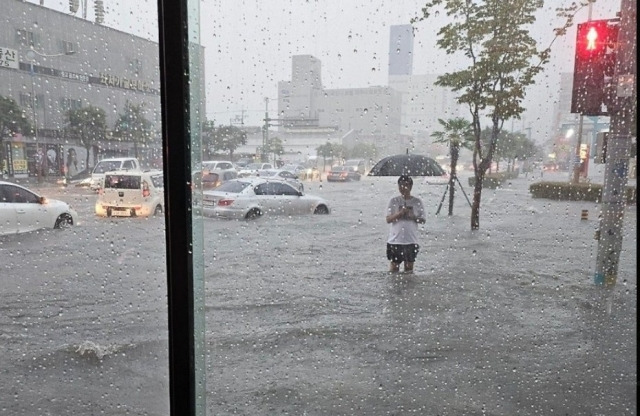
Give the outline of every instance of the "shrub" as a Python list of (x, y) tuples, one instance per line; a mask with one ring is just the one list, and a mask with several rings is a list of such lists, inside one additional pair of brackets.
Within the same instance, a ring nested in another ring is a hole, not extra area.
[[(483, 188), (495, 189), (501, 186), (506, 180), (510, 179), (514, 179), (518, 177), (519, 173), (517, 170), (512, 172), (504, 172), (490, 173), (485, 175), (483, 179)], [(471, 187), (475, 186), (475, 176), (471, 176), (468, 180)]]
[[(529, 185), (529, 191), (533, 198), (544, 198), (558, 200), (586, 201), (601, 202), (603, 185), (594, 183), (582, 183), (576, 184), (565, 182), (539, 182)], [(632, 204), (636, 203), (636, 187), (627, 186), (625, 192), (627, 203)]]

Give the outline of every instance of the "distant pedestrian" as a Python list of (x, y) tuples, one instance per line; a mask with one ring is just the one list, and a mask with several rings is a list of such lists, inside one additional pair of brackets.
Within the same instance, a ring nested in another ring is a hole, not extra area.
[(390, 260), (390, 272), (398, 272), (401, 263), (404, 263), (404, 273), (412, 273), (415, 260), (419, 250), (418, 225), (426, 222), (424, 206), (420, 198), (411, 195), (413, 181), (411, 177), (406, 175), (401, 175), (398, 180), (398, 184), (400, 195), (392, 198), (388, 203), (386, 221), (390, 225), (387, 243), (387, 259)]

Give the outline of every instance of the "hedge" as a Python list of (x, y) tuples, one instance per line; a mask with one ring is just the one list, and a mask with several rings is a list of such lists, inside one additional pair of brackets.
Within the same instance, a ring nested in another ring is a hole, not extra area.
[[(484, 176), (482, 184), (483, 188), (495, 189), (499, 187), (506, 181), (510, 179), (516, 179), (519, 175), (519, 171), (514, 171), (512, 172), (505, 172), (489, 173)], [(474, 187), (475, 185), (476, 176), (468, 177), (469, 186)]]
[[(529, 191), (533, 198), (544, 198), (558, 200), (587, 201), (600, 202), (602, 198), (602, 191), (603, 185), (595, 183), (582, 183), (576, 184), (565, 182), (539, 182), (529, 185)], [(631, 186), (627, 186), (625, 192), (627, 204), (636, 204), (636, 187)]]

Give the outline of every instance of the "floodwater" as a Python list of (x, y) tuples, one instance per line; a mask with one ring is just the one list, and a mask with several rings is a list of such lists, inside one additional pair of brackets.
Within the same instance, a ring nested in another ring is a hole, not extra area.
[[(332, 204), (329, 216), (265, 217), (252, 222), (203, 219), (205, 284), (206, 406), (209, 415), (539, 415), (556, 414), (589, 415), (636, 414), (637, 227), (635, 206), (627, 207), (617, 286), (608, 291), (593, 284), (597, 243), (593, 238), (598, 222), (599, 204), (532, 199), (527, 191), (534, 178), (516, 178), (500, 190), (484, 189), (479, 231), (470, 232), (470, 209), (458, 186), (453, 217), (447, 216), (447, 197), (439, 215), (435, 215), (445, 187), (427, 184), (417, 177), (413, 194), (422, 198), (429, 215), (421, 230), (421, 249), (412, 275), (387, 274), (385, 209), (388, 199), (397, 194), (396, 178), (367, 178), (355, 183), (305, 183), (306, 192), (323, 196)], [(76, 229), (62, 233), (42, 232), (0, 239), (0, 277), (3, 302), (0, 318), (0, 415), (104, 414), (109, 415), (162, 415), (168, 413), (166, 293), (162, 219), (96, 219), (91, 214), (93, 196), (70, 189), (59, 196), (75, 203), (85, 220)], [(460, 181), (471, 199), (465, 176)], [(589, 212), (587, 221), (580, 218), (584, 208)]]

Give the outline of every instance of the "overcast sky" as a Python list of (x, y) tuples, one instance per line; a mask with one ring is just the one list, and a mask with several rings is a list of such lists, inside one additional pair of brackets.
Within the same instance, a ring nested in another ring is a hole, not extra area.
[[(244, 110), (245, 124), (261, 125), (265, 110), (265, 97), (270, 98), (269, 112), (273, 118), (277, 109), (277, 82), (291, 79), (291, 55), (312, 54), (322, 61), (322, 80), (324, 88), (343, 88), (387, 85), (389, 26), (409, 23), (424, 4), (424, 0), (268, 0), (205, 0), (200, 2), (201, 22), (201, 40), (206, 52), (207, 117), (224, 125)], [(568, 35), (554, 43), (551, 62), (536, 80), (536, 85), (528, 92), (524, 120), (516, 123), (516, 127), (533, 127), (551, 120), (552, 103), (558, 98), (559, 76), (560, 72), (572, 72), (575, 35), (575, 25)], [(156, 0), (104, 0), (106, 11), (105, 24), (146, 38), (157, 40)], [(437, 74), (459, 67), (462, 62), (444, 54), (435, 47), (437, 29), (447, 22), (442, 14), (436, 19), (416, 24), (416, 37), (414, 41), (414, 74)], [(532, 32), (542, 48), (553, 40), (553, 28), (560, 26), (562, 21), (555, 16), (555, 8), (570, 1), (547, 1)], [(592, 7), (592, 19), (613, 18), (620, 7), (620, 0), (598, 0)], [(68, 12), (68, 0), (45, 0), (45, 6)], [(588, 9), (584, 8), (574, 20), (579, 23), (588, 19)]]

